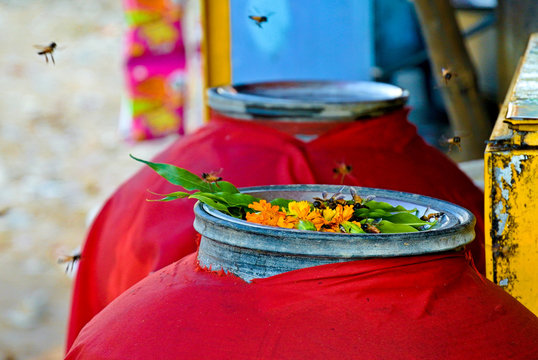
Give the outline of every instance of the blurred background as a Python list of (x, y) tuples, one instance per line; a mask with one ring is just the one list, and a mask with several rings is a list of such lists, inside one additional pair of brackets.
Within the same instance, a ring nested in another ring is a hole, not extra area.
[[(124, 42), (127, 25), (125, 10), (120, 0), (0, 0), (0, 70), (2, 74), (0, 87), (0, 227), (0, 359), (57, 359), (62, 358), (73, 271), (66, 272), (66, 264), (58, 264), (58, 258), (71, 254), (81, 246), (89, 223), (105, 199), (140, 167), (128, 154), (134, 153), (143, 158), (150, 158), (176, 139), (179, 131), (145, 141), (129, 132), (129, 112), (142, 103), (127, 100), (125, 72), (126, 50)], [(426, 141), (439, 148), (439, 137), (453, 135), (439, 90), (428, 61), (427, 52), (411, 2), (406, 0), (345, 0), (345, 4), (356, 7), (353, 16), (345, 17), (345, 8), (327, 6), (328, 2), (314, 1), (323, 17), (297, 16), (297, 2), (278, 0), (231, 0), (234, 77), (238, 81), (267, 80), (255, 78), (261, 74), (274, 77), (286, 70), (292, 78), (302, 70), (301, 60), (291, 67), (289, 61), (298, 55), (293, 51), (274, 51), (286, 41), (268, 27), (263, 32), (248, 18), (248, 14), (265, 13), (273, 23), (304, 44), (311, 43), (300, 37), (325, 39), (311, 52), (330, 51), (319, 58), (318, 65), (333, 52), (351, 45), (333, 42), (343, 40), (341, 34), (347, 34), (350, 44), (356, 43), (345, 62), (353, 80), (380, 80), (404, 87), (411, 92), (409, 104), (413, 109), (409, 117)], [(525, 46), (529, 29), (537, 25), (521, 22), (522, 31), (503, 17), (495, 19), (496, 1), (453, 1), (460, 27), (471, 34), (464, 40), (478, 75), (480, 89), (493, 123), (515, 65)], [(34, 45), (47, 45), (54, 41), (59, 45), (54, 53), (55, 65), (38, 55)], [(319, 68), (315, 71), (326, 78), (346, 79), (339, 68)], [(200, 87), (202, 70), (198, 69), (191, 80), (188, 73), (179, 85), (197, 83)], [(300, 35), (294, 30), (313, 21), (317, 32)], [(473, 165), (468, 170), (480, 186), (482, 169)], [(265, 60), (276, 66), (277, 74), (259, 70)], [(499, 1), (500, 9), (510, 15), (512, 0)], [(193, 53), (199, 53), (199, 34), (193, 34)], [(361, 30), (348, 34), (341, 28), (347, 24)], [(185, 24), (193, 29), (199, 26), (199, 21), (185, 19)], [(130, 63), (134, 77), (140, 75), (136, 62)], [(199, 125), (201, 121), (200, 111), (195, 111), (193, 123)], [(497, 78), (499, 62), (504, 71), (500, 83)], [(505, 57), (499, 56), (505, 48), (510, 50)], [(532, 7), (532, 0), (519, 1)], [(189, 128), (189, 123), (181, 125), (181, 131)], [(198, 6), (192, 6), (194, 12), (200, 11)], [(130, 55), (138, 48), (130, 47)], [(373, 15), (364, 17), (364, 10)], [(279, 14), (270, 14), (276, 8)]]
[[(70, 254), (81, 245), (89, 219), (112, 191), (140, 166), (127, 155), (133, 152), (148, 159), (173, 139), (173, 135), (165, 139), (138, 143), (125, 142), (118, 132), (118, 121), (124, 88), (122, 65), (122, 40), (125, 24), (121, 1), (99, 0), (49, 0), (45, 1), (19, 0), (1, 0), (0, 7), (1, 54), (0, 59), (0, 181), (0, 342), (0, 359), (62, 359), (72, 272), (66, 274), (66, 264), (57, 264), (58, 257)], [(54, 54), (56, 65), (46, 63), (44, 57), (37, 55), (33, 45), (47, 45), (53, 41), (59, 45)]]

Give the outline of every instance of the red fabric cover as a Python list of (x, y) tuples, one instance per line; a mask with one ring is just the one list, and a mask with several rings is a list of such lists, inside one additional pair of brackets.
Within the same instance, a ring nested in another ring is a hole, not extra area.
[(81, 332), (67, 356), (68, 360), (83, 359), (310, 359), (535, 359), (538, 354), (538, 318), (499, 287), (480, 276), (468, 263), (463, 254), (453, 252), (433, 255), (357, 261), (306, 268), (263, 279), (258, 279), (249, 284), (232, 275), (223, 276), (197, 268), (193, 254), (147, 277), (120, 296), (92, 320)]
[[(239, 186), (304, 183), (340, 184), (340, 178), (334, 176), (333, 170), (341, 161), (353, 167), (352, 173), (344, 178), (344, 184), (397, 190), (422, 194), (454, 202), (472, 211), (477, 218), (477, 239), (470, 246), (478, 269), (484, 272), (483, 225), (483, 194), (459, 168), (443, 154), (427, 144), (417, 135), (415, 127), (406, 120), (407, 110), (403, 109), (378, 118), (350, 123), (329, 131), (315, 140), (305, 143), (288, 134), (255, 122), (231, 120), (214, 115), (212, 121), (195, 133), (181, 138), (153, 160), (159, 162), (171, 163), (198, 174), (221, 169), (223, 178)], [(194, 200), (178, 200), (164, 203), (144, 201), (151, 196), (146, 190), (162, 194), (179, 190), (145, 166), (137, 174), (121, 186), (108, 200), (91, 227), (84, 246), (74, 287), (67, 343), (68, 348), (82, 327), (96, 314), (125, 290), (147, 275), (195, 251), (195, 232), (192, 226)]]

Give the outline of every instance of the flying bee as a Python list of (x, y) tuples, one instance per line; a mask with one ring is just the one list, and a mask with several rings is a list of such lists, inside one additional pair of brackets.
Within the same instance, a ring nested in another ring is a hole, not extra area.
[(262, 28), (262, 26), (261, 24), (268, 21), (268, 17), (266, 16), (260, 16), (250, 15), (249, 18), (254, 21), (255, 24), (260, 28)]
[(445, 67), (441, 68), (441, 74), (445, 82), (445, 85), (448, 85), (448, 83), (453, 77), (457, 77), (458, 75), (458, 74), (454, 72), (449, 68), (443, 68)]
[(265, 23), (267, 23), (269, 18), (273, 13), (272, 11), (271, 13), (261, 16), (263, 15), (251, 15), (247, 17), (252, 20), (259, 28), (262, 28), (262, 24)]
[(81, 258), (81, 254), (77, 252), (72, 255), (63, 255), (57, 260), (58, 264), (62, 264), (67, 263), (66, 269), (65, 272), (67, 273), (73, 270), (73, 269), (75, 265)]
[(220, 175), (221, 171), (222, 173), (222, 168), (218, 171), (212, 171), (208, 173), (202, 173), (202, 176), (201, 176), (203, 180), (204, 181), (210, 184), (213, 183), (218, 186), (218, 182), (222, 180), (223, 179)]
[(34, 47), (40, 50), (37, 54), (40, 55), (44, 55), (47, 63), (49, 62), (47, 54), (49, 54), (54, 65), (55, 63), (55, 59), (54, 61), (53, 53), (57, 46), (56, 42), (51, 42), (50, 44), (46, 46), (34, 45)]
[(440, 144), (444, 146), (448, 146), (449, 150), (448, 149), (449, 154), (451, 152), (453, 147), (455, 146), (460, 150), (458, 151), (462, 151), (461, 142), (461, 137), (459, 136), (454, 136), (450, 138), (446, 138), (443, 136), (440, 141)]
[(340, 177), (340, 184), (343, 184), (344, 179), (346, 175), (350, 174), (352, 170), (352, 166), (346, 164), (342, 162), (337, 164), (337, 167), (333, 169), (334, 177), (336, 179), (339, 175)]
[(10, 212), (11, 208), (9, 207), (3, 207), (5, 208), (0, 208), (0, 217), (7, 215)]

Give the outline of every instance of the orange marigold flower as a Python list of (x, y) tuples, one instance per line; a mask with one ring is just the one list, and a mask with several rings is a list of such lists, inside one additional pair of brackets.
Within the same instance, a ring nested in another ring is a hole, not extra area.
[[(248, 207), (259, 212), (255, 213), (250, 213), (246, 214), (246, 221), (252, 222), (264, 225), (275, 226), (279, 226), (279, 221), (283, 226), (281, 227), (288, 227), (290, 223), (285, 221), (286, 216), (285, 212), (279, 211), (279, 206), (272, 205), (263, 199), (258, 202), (251, 203)], [(282, 221), (281, 218), (285, 218)]]
[(288, 214), (296, 217), (301, 220), (307, 220), (307, 217), (311, 210), (311, 206), (310, 206), (309, 202), (305, 201), (295, 202), (297, 201), (291, 201), (288, 205)]
[(282, 216), (278, 218), (277, 222), (277, 226), (279, 227), (286, 228), (290, 228), (290, 229), (295, 227), (299, 221), (299, 219), (293, 216)]
[(336, 213), (332, 220), (332, 222), (340, 224), (341, 223), (350, 219), (353, 215), (354, 211), (353, 206), (349, 205), (347, 205), (343, 206), (339, 204), (335, 209)]
[(268, 211), (278, 211), (279, 207), (275, 205), (269, 204), (266, 200), (262, 199), (258, 202), (254, 202), (248, 205), (248, 207), (254, 210), (259, 212)]
[(324, 222), (322, 225), (322, 231), (341, 232), (340, 228), (340, 224), (345, 221), (349, 220), (352, 216), (354, 211), (353, 206), (349, 205), (341, 206), (343, 205), (338, 204), (335, 209), (323, 209), (322, 213)]
[(319, 231), (324, 232), (330, 232), (334, 233), (341, 232), (339, 228), (332, 227), (330, 228), (323, 228)]
[(334, 209), (326, 208), (322, 210), (322, 214), (325, 221), (325, 224), (330, 224), (333, 218), (336, 214), (336, 210)]
[(314, 224), (318, 232), (325, 223), (325, 220), (321, 212), (317, 209), (313, 209), (308, 215), (306, 219), (307, 220)]

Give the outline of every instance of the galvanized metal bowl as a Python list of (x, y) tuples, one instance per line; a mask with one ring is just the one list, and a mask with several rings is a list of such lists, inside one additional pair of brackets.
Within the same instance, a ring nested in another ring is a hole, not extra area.
[[(420, 215), (429, 208), (429, 212), (441, 212), (445, 214), (434, 228), (418, 232), (386, 234), (340, 234), (277, 228), (251, 223), (231, 217), (199, 202), (195, 206), (195, 216), (194, 227), (202, 235), (198, 257), (201, 266), (232, 273), (247, 281), (257, 278), (263, 278), (289, 271), (324, 264), (369, 258), (404, 256), (427, 254), (453, 250), (471, 242), (474, 238), (475, 219), (472, 213), (465, 209), (452, 203), (421, 195), (371, 188), (353, 187), (362, 198), (373, 194), (376, 201), (385, 201), (395, 206), (401, 205), (408, 209), (418, 209)], [(275, 198), (284, 198), (309, 201), (325, 192), (330, 194), (338, 192), (343, 187), (331, 185), (279, 185), (244, 188), (240, 190), (269, 201)], [(349, 193), (346, 189), (343, 194)]]

